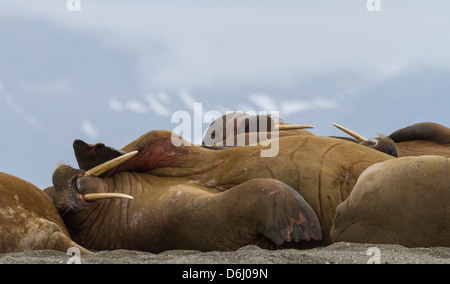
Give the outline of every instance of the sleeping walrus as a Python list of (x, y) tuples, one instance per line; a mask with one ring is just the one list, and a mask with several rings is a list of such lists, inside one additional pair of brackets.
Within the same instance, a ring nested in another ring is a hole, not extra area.
[(48, 249), (66, 252), (69, 248), (74, 247), (78, 248), (81, 253), (88, 253), (88, 251), (77, 244), (70, 239), (69, 234), (61, 218), (51, 200), (45, 193), (31, 183), (14, 176), (4, 173), (0, 173), (0, 253), (15, 252), (30, 250), (37, 250)]
[(378, 163), (368, 168), (360, 177), (349, 198), (339, 205), (331, 233), (332, 241), (337, 242), (341, 241), (363, 243), (388, 244), (397, 244), (409, 247), (450, 247), (450, 159), (439, 156), (426, 155), (417, 157), (406, 157)]

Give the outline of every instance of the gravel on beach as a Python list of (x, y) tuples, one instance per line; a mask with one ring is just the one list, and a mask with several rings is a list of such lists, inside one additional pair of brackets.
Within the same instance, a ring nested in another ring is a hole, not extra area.
[(407, 248), (397, 245), (384, 245), (362, 244), (340, 242), (329, 246), (305, 250), (286, 249), (282, 250), (265, 250), (255, 246), (247, 246), (232, 252), (203, 252), (188, 250), (174, 250), (156, 254), (127, 250), (101, 251), (88, 255), (82, 255), (77, 259), (63, 252), (48, 250), (29, 251), (0, 254), (0, 264), (64, 264), (78, 259), (84, 264), (364, 264), (374, 262), (384, 264), (450, 264), (450, 248)]

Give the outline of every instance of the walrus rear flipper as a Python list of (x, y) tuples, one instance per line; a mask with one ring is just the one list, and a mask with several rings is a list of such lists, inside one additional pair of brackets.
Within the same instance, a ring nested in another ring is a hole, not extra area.
[(85, 170), (89, 170), (107, 161), (111, 160), (120, 156), (127, 153), (124, 151), (118, 150), (111, 147), (106, 146), (102, 143), (98, 143), (94, 145), (88, 143), (78, 139), (74, 141), (73, 146), (76, 158), (80, 169)]
[(400, 142), (418, 140), (423, 140), (432, 141), (444, 144), (450, 144), (450, 129), (442, 125), (436, 123), (428, 122), (424, 122), (422, 123), (418, 123), (393, 132), (389, 137), (396, 143)]

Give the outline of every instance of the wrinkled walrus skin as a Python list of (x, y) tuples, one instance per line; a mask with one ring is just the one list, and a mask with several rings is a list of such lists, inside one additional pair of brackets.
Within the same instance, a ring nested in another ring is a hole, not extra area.
[(0, 253), (17, 252), (28, 250), (37, 250), (48, 249), (66, 252), (69, 248), (74, 247), (79, 248), (81, 253), (90, 253), (78, 245), (69, 238), (69, 234), (61, 218), (51, 200), (43, 191), (26, 181), (11, 175), (4, 173), (0, 173)]
[[(65, 212), (64, 220), (74, 240), (89, 249), (111, 248), (125, 248), (129, 243), (138, 246), (140, 250), (157, 251), (174, 248), (188, 248), (205, 250), (238, 248), (243, 244), (227, 234), (248, 240), (248, 231), (255, 233), (254, 226), (260, 223), (254, 215), (265, 215), (269, 212), (280, 212), (278, 205), (285, 207), (286, 213), (276, 213), (283, 218), (293, 218), (291, 223), (297, 223), (304, 218), (296, 216), (302, 211), (306, 217), (306, 222), (311, 229), (310, 234), (319, 240), (317, 231), (320, 227), (322, 240), (314, 245), (331, 244), (330, 234), (336, 207), (347, 198), (361, 173), (372, 164), (388, 160), (393, 157), (367, 147), (343, 140), (307, 135), (281, 137), (278, 156), (261, 158), (262, 146), (244, 146), (217, 151), (195, 146), (174, 146), (171, 141), (172, 131), (151, 131), (123, 148), (123, 152), (140, 151), (133, 158), (99, 177), (84, 177), (83, 172), (96, 165), (94, 152), (99, 151), (102, 161), (111, 149), (102, 151), (100, 145), (86, 146), (75, 145), (84, 142), (76, 141), (74, 146), (81, 170), (59, 167), (54, 174), (54, 187), (45, 191), (52, 193), (54, 202), (60, 212)], [(79, 179), (78, 191), (81, 199), (84, 192), (118, 192), (133, 195), (134, 200), (110, 200), (84, 204), (64, 195), (73, 195), (72, 179)], [(320, 224), (316, 224), (306, 206), (298, 201), (290, 205), (272, 199), (285, 200), (286, 193), (293, 194), (286, 187), (295, 189), (295, 200), (304, 199), (314, 212)], [(223, 213), (232, 214), (234, 205), (243, 208), (253, 208), (248, 220), (238, 222), (230, 216), (224, 218)], [(196, 207), (209, 201), (214, 201), (215, 211), (208, 208), (195, 213)], [(199, 235), (203, 236), (204, 243), (191, 243)], [(76, 213), (67, 212), (68, 207), (78, 208)], [(194, 212), (196, 217), (184, 218), (189, 212)], [(250, 227), (243, 234), (241, 223)], [(257, 234), (269, 237), (260, 228)], [(275, 235), (284, 235), (280, 227)], [(285, 235), (283, 240), (288, 241), (293, 237)], [(172, 202), (182, 197), (183, 202)], [(275, 237), (270, 238), (274, 243)]]
[(450, 247), (450, 162), (448, 158), (437, 156), (421, 156), (419, 157), (405, 157), (376, 164), (368, 168), (360, 177), (353, 191), (347, 200), (338, 206), (331, 235), (334, 242), (344, 241), (349, 242), (383, 244), (397, 244), (407, 247)]

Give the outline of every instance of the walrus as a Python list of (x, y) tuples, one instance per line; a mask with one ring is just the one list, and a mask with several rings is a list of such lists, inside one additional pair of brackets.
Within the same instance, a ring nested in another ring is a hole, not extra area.
[[(158, 130), (143, 135), (120, 150), (116, 150), (101, 143), (92, 145), (79, 140), (74, 141), (74, 150), (80, 170), (60, 165), (53, 174), (53, 187), (48, 189), (59, 212), (65, 212), (63, 218), (73, 239), (88, 249), (111, 249), (126, 248), (157, 252), (169, 249), (182, 249), (215, 250), (236, 249), (245, 244), (253, 243), (261, 246), (275, 248), (299, 239), (298, 248), (331, 244), (330, 232), (337, 205), (347, 198), (354, 186), (359, 175), (372, 164), (394, 158), (388, 155), (348, 141), (312, 135), (284, 136), (279, 138), (279, 153), (271, 157), (260, 157), (264, 146), (259, 144), (225, 149), (219, 151), (197, 146), (186, 146), (183, 142), (177, 148), (171, 141), (173, 132)], [(112, 192), (133, 195), (133, 200), (122, 199), (90, 202), (84, 202), (83, 195), (87, 192)], [(92, 171), (106, 161), (108, 156), (118, 158), (134, 151), (138, 152), (132, 158), (114, 167), (93, 175)]]
[(362, 173), (354, 189), (346, 201), (340, 204), (337, 208), (331, 235), (333, 242), (343, 241), (348, 242), (382, 244), (397, 244), (407, 247), (450, 247), (450, 163), (449, 158), (438, 156), (426, 155), (415, 157), (405, 157), (374, 164)]
[(450, 158), (450, 130), (449, 128), (439, 124), (431, 122), (421, 122), (395, 131), (387, 137), (391, 138), (395, 142), (399, 151), (399, 155), (402, 157), (409, 156), (432, 155), (437, 155)]
[(42, 191), (32, 184), (24, 180), (9, 174), (4, 173), (0, 173), (0, 253), (18, 252), (28, 250), (41, 250), (45, 249), (54, 250), (65, 252), (70, 248), (74, 247), (79, 249), (81, 253), (86, 254), (90, 252), (70, 239), (70, 236), (61, 217), (50, 198)]
[(347, 139), (354, 142), (381, 152), (385, 153), (394, 157), (399, 157), (399, 154), (396, 143), (389, 137), (379, 134), (377, 138), (368, 139), (357, 133), (347, 128), (333, 122), (333, 125), (348, 134), (357, 140), (352, 140), (348, 138), (342, 137), (338, 137), (332, 136), (335, 138), (343, 139)]
[(361, 135), (351, 130), (337, 124), (333, 123), (338, 128), (355, 138), (354, 142), (356, 142), (382, 152), (386, 153), (395, 157), (417, 156), (424, 155), (436, 155), (450, 158), (450, 129), (440, 124), (429, 122), (422, 122), (398, 130), (387, 136), (380, 134), (378, 138), (366, 139)]
[(315, 135), (305, 129), (315, 128), (310, 125), (295, 125), (289, 124), (278, 118), (270, 115), (255, 115), (237, 112), (224, 115), (213, 121), (206, 131), (202, 143), (202, 147), (208, 147), (212, 149), (223, 149), (227, 147), (244, 146), (255, 143), (284, 136), (305, 135)]
[[(272, 179), (254, 179), (220, 193), (210, 188), (178, 178), (164, 178), (136, 173), (118, 172), (111, 178), (100, 179), (89, 171), (75, 170), (68, 166), (60, 166), (53, 175), (54, 187), (45, 190), (52, 197), (59, 212), (65, 212), (63, 218), (74, 240), (88, 248), (98, 250), (129, 249), (157, 253), (172, 249), (190, 249), (203, 251), (218, 250), (234, 250), (251, 244), (270, 249), (288, 242), (296, 242), (322, 239), (320, 224), (313, 210), (295, 190), (283, 183)], [(106, 191), (110, 194), (123, 194), (124, 191), (134, 196), (134, 200), (120, 200), (103, 202), (86, 200), (85, 195)]]
[[(217, 119), (210, 125), (205, 134), (202, 144), (203, 147), (219, 150), (229, 147), (244, 146), (271, 139), (287, 136), (310, 135), (315, 135), (304, 129), (313, 128), (315, 126), (307, 125), (292, 125), (285, 122), (278, 118), (274, 118), (269, 115), (251, 115), (244, 113), (231, 113), (223, 116)], [(337, 124), (333, 122), (333, 125), (355, 138), (332, 136), (328, 137), (354, 142), (395, 157), (399, 155), (395, 142), (390, 138), (381, 134), (376, 138), (368, 139), (353, 131)]]

